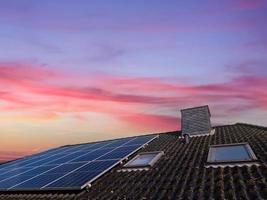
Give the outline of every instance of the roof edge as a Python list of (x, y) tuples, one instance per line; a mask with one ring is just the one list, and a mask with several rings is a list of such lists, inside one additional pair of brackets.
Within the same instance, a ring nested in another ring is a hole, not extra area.
[(251, 127), (260, 129), (267, 130), (267, 127), (259, 125), (252, 124), (246, 123), (238, 122), (233, 125), (243, 125)]

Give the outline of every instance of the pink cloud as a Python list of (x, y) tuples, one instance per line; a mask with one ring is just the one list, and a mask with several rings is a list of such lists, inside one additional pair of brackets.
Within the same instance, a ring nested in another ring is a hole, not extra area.
[(0, 63), (0, 83), (7, 86), (1, 88), (0, 99), (6, 104), (2, 106), (2, 110), (15, 111), (19, 110), (37, 118), (52, 119), (59, 117), (57, 113), (88, 112), (95, 112), (107, 114), (131, 125), (132, 127), (146, 130), (153, 127), (160, 129), (163, 127), (167, 129), (175, 128), (179, 121), (177, 117), (172, 114), (167, 112), (162, 115), (153, 114), (155, 109), (163, 109), (176, 110), (179, 108), (203, 104), (209, 104), (212, 106), (222, 107), (232, 113), (240, 113), (247, 109), (267, 109), (267, 96), (266, 91), (267, 80), (265, 76), (251, 75), (244, 74), (224, 83), (200, 85), (187, 84), (160, 78), (142, 77), (127, 77), (104, 74), (99, 74), (92, 76), (77, 77), (58, 71), (51, 70), (46, 66), (34, 64), (8, 63)]
[(177, 118), (179, 117), (166, 116), (162, 115), (150, 114), (137, 113), (133, 114), (129, 114), (131, 115), (124, 114), (126, 115), (120, 117), (122, 120), (138, 129), (141, 129), (141, 131), (147, 130), (148, 131), (154, 130), (155, 131), (177, 130), (180, 128), (180, 119)]
[(261, 7), (266, 4), (266, 1), (264, 0), (241, 0), (237, 1), (238, 3), (236, 5), (237, 8), (240, 9), (244, 10), (251, 9), (255, 9)]
[(14, 80), (21, 81), (38, 81), (46, 79), (48, 76), (51, 80), (52, 77), (56, 77), (57, 74), (53, 70), (49, 70), (47, 69), (45, 64), (34, 63), (26, 62), (1, 62), (0, 65), (0, 69), (1, 81), (7, 80), (8, 81), (16, 81)]
[(258, 40), (245, 43), (240, 47), (240, 50), (243, 50), (244, 49), (248, 51), (260, 52), (267, 53), (267, 40), (265, 39), (262, 39)]

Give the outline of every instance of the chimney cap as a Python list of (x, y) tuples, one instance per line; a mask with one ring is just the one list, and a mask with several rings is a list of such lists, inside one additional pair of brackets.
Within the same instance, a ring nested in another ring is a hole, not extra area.
[(205, 108), (206, 107), (208, 111), (210, 117), (211, 115), (210, 110), (208, 105), (203, 105), (205, 106), (199, 106), (195, 107), (185, 108), (180, 110), (181, 112), (191, 110), (202, 108)]

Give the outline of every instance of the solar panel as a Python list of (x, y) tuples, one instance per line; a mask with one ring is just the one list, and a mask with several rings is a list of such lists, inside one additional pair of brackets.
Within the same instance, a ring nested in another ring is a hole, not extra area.
[(28, 191), (33, 190), (48, 190), (63, 189), (65, 190), (70, 189), (72, 190), (81, 189), (99, 177), (119, 163), (124, 159), (132, 154), (149, 142), (156, 138), (158, 136), (153, 135), (149, 136), (143, 136), (119, 139), (94, 143), (86, 144), (65, 146), (43, 152), (11, 162), (1, 165), (0, 170), (0, 191), (9, 191), (13, 190), (18, 191), (24, 190)]

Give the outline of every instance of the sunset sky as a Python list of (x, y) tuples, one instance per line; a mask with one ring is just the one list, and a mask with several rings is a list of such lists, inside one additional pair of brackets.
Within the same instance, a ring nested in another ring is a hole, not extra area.
[(180, 129), (180, 109), (190, 107), (209, 104), (211, 112), (213, 125), (243, 122), (267, 126), (267, 0), (208, 0), (204, 1), (176, 0), (136, 0), (132, 1), (122, 0), (56, 0), (37, 1), (23, 0), (0, 0), (0, 160), (10, 159), (60, 145), (92, 141), (164, 131), (176, 130)]

